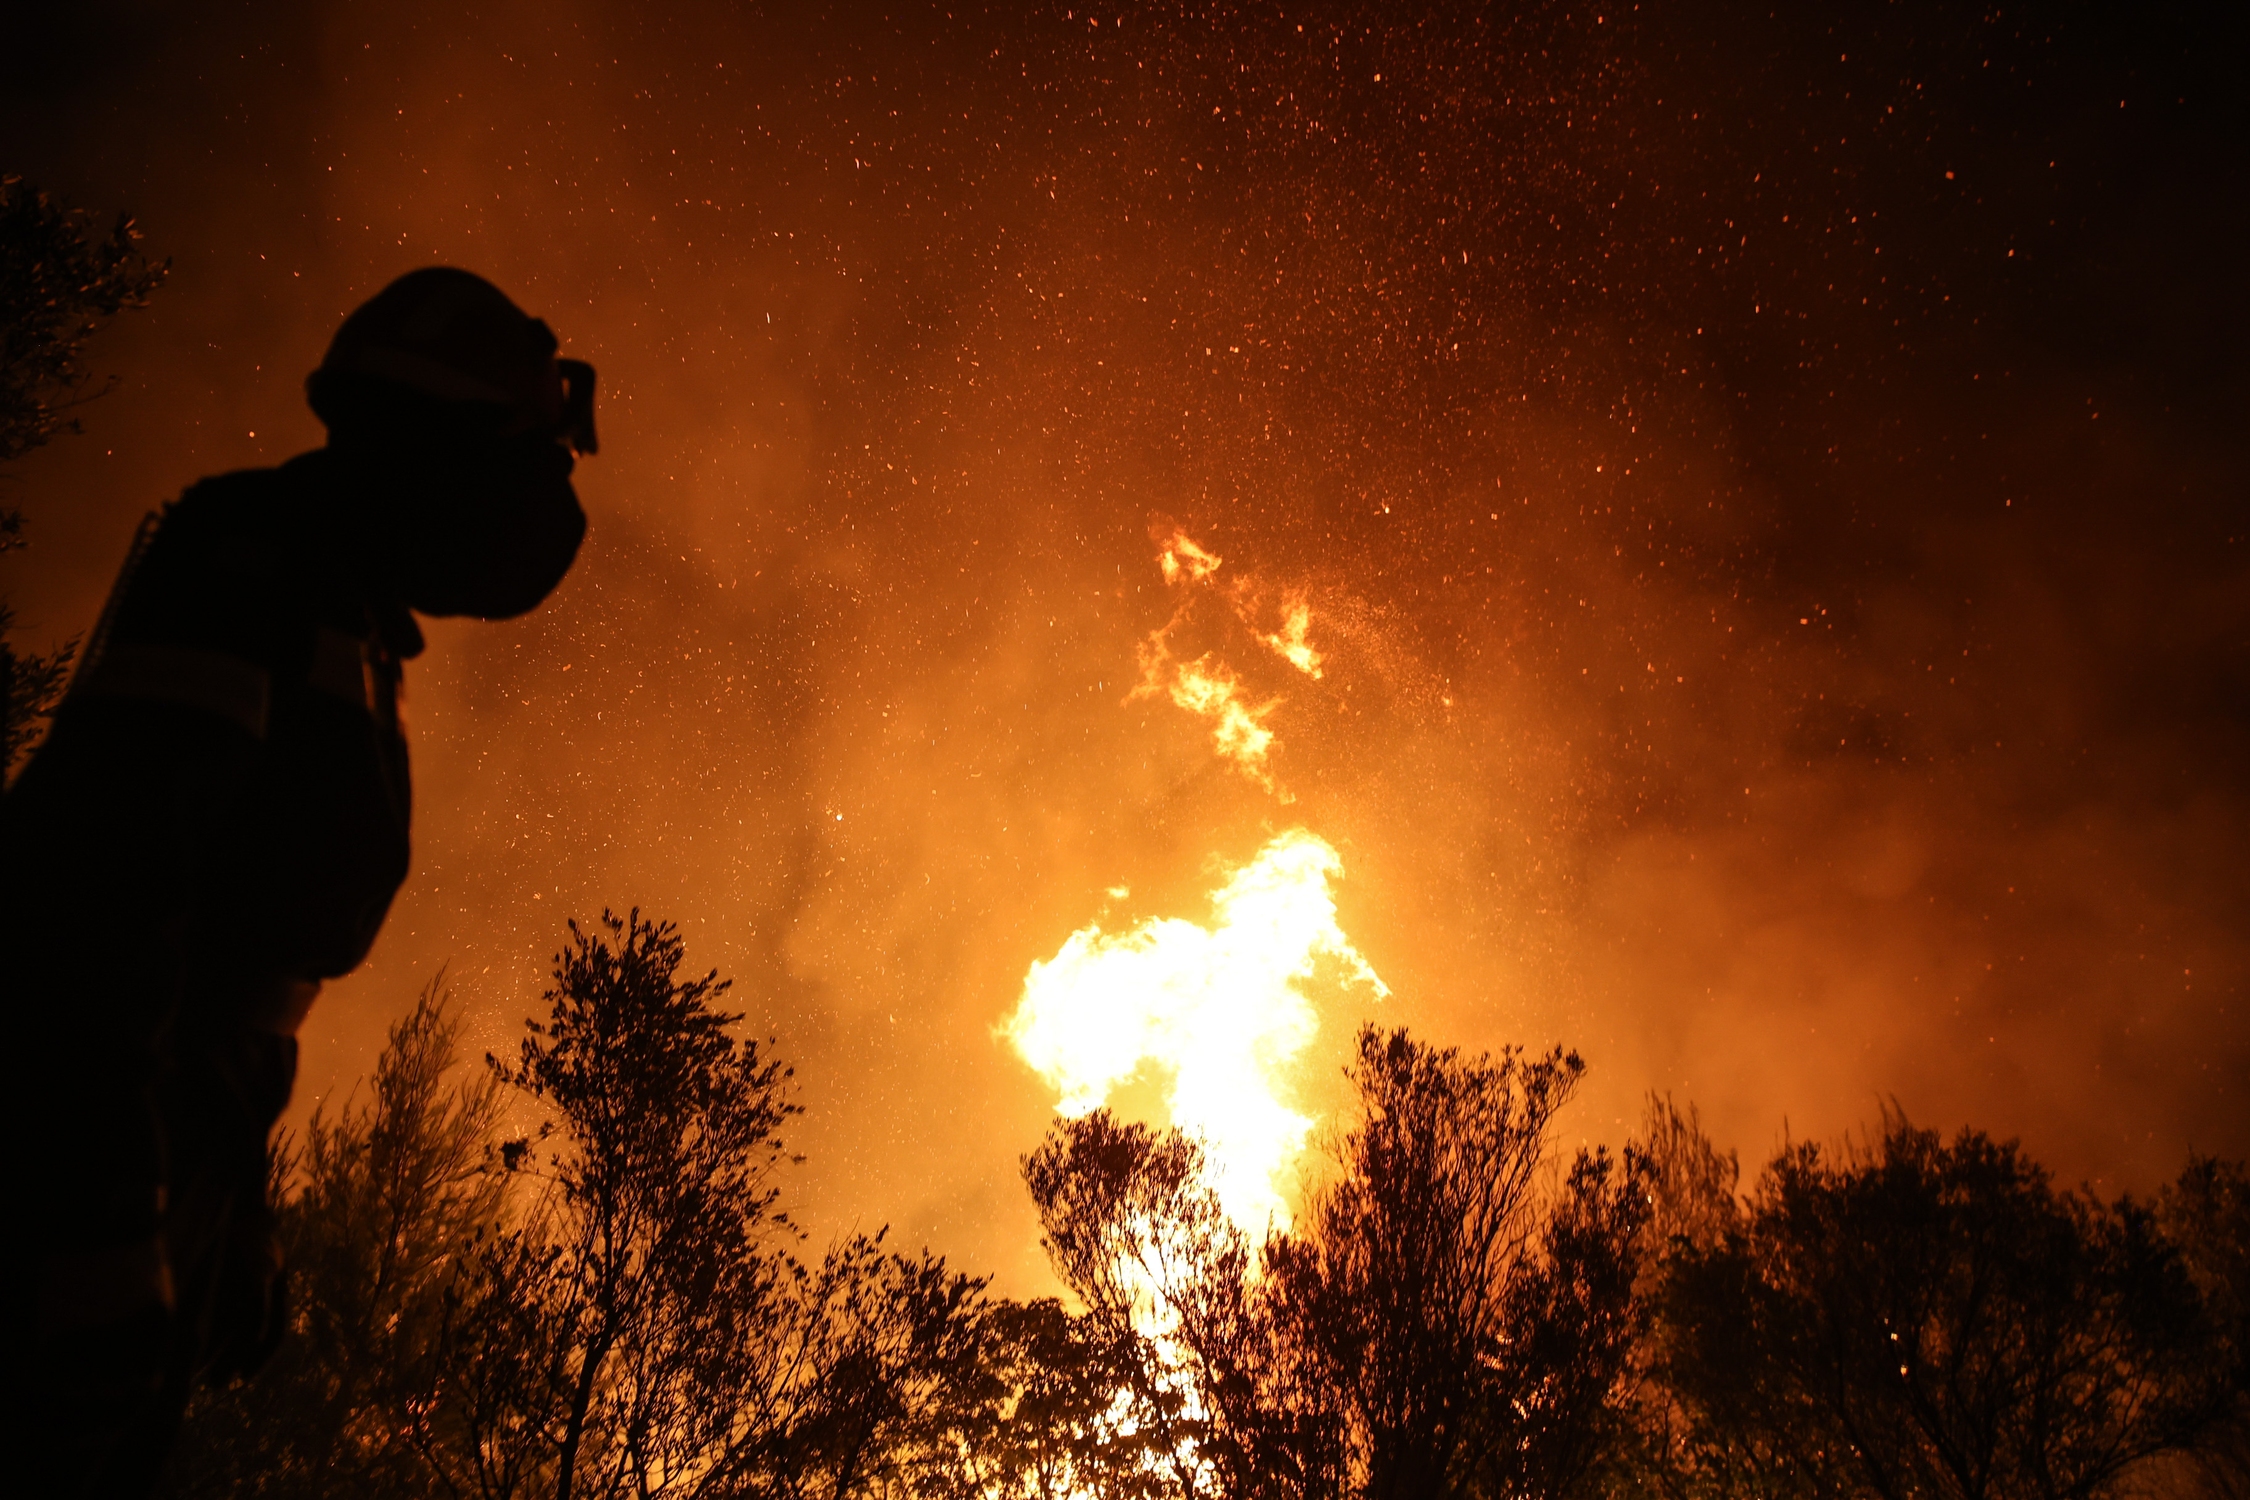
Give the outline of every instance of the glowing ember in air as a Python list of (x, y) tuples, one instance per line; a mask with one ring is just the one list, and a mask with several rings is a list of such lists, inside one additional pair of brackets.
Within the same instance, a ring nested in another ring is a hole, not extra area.
[(1339, 927), (1330, 883), (1343, 869), (1334, 849), (1307, 830), (1280, 834), (1213, 893), (1210, 926), (1176, 918), (1155, 918), (1114, 936), (1095, 923), (1073, 934), (1051, 959), (1031, 965), (1018, 1009), (1003, 1028), (1023, 1058), (1060, 1092), (1058, 1112), (1070, 1118), (1090, 1113), (1149, 1062), (1171, 1074), (1170, 1123), (1202, 1139), (1213, 1191), (1227, 1215), (1255, 1241), (1290, 1217), (1281, 1189), (1313, 1121), (1287, 1105), (1291, 1066), (1316, 1034), (1319, 1020), (1307, 987), (1321, 981), (1387, 996), (1387, 988)]

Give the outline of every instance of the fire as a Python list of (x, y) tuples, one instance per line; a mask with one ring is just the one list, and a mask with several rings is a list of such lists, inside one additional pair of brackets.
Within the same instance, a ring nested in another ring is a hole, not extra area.
[(1094, 922), (1071, 935), (1051, 959), (1031, 964), (1018, 1007), (1003, 1029), (1022, 1057), (1059, 1092), (1058, 1112), (1071, 1118), (1091, 1112), (1149, 1063), (1169, 1074), (1170, 1123), (1201, 1138), (1211, 1176), (1210, 1185), (1224, 1212), (1254, 1240), (1290, 1221), (1283, 1188), (1313, 1122), (1288, 1104), (1292, 1066), (1315, 1036), (1320, 1020), (1308, 988), (1321, 978), (1383, 998), (1389, 991), (1339, 926), (1331, 885), (1343, 870), (1335, 849), (1308, 830), (1294, 829), (1276, 837), (1213, 892), (1210, 924), (1156, 917), (1113, 935)]
[(1160, 538), (1159, 566), (1167, 584), (1177, 585), (1184, 580), (1190, 583), (1201, 582), (1216, 572), (1223, 560), (1198, 545), (1181, 530), (1174, 528)]
[[(1343, 868), (1335, 849), (1311, 831), (1298, 827), (1275, 837), (1251, 859), (1229, 870), (1212, 896), (1208, 924), (1166, 916), (1111, 934), (1097, 921), (1072, 934), (1052, 958), (1030, 965), (1017, 1009), (1002, 1028), (1023, 1058), (1059, 1093), (1058, 1111), (1069, 1118), (1088, 1114), (1151, 1066), (1167, 1081), (1169, 1123), (1200, 1138), (1211, 1190), (1224, 1211), (1254, 1242), (1289, 1219), (1284, 1187), (1314, 1122), (1290, 1104), (1293, 1069), (1319, 1030), (1314, 987), (1388, 995), (1388, 989), (1339, 926), (1332, 888)], [(1248, 576), (1219, 585), (1220, 558), (1168, 523), (1152, 529), (1161, 573), (1179, 597), (1171, 618), (1139, 643), (1136, 698), (1161, 696), (1210, 723), (1215, 752), (1283, 803), (1292, 801), (1268, 765), (1278, 741), (1267, 720), (1283, 700), (1249, 701), (1240, 678), (1213, 650), (1183, 662), (1172, 643), (1203, 600), (1222, 602), (1242, 631), (1308, 677), (1322, 676), (1322, 655), (1311, 643), (1312, 607), (1302, 596), (1286, 596), (1277, 629), (1262, 628), (1266, 593)]]
[(1168, 697), (1175, 705), (1211, 722), (1214, 747), (1219, 754), (1283, 803), (1295, 800), (1272, 773), (1267, 759), (1275, 737), (1264, 721), (1283, 701), (1277, 697), (1255, 705), (1246, 700), (1237, 675), (1209, 651), (1191, 661), (1178, 661), (1170, 644), (1199, 598), (1216, 593), (1253, 637), (1301, 672), (1318, 680), (1323, 674), (1321, 653), (1310, 644), (1312, 609), (1302, 597), (1287, 600), (1277, 632), (1258, 628), (1259, 589), (1246, 578), (1230, 589), (1208, 588), (1223, 561), (1177, 528), (1160, 526), (1151, 533), (1159, 545), (1158, 565), (1167, 583), (1183, 595), (1170, 620), (1139, 643), (1137, 655), (1142, 677), (1130, 697)]
[(1254, 707), (1244, 703), (1234, 673), (1208, 654), (1188, 663), (1173, 663), (1161, 633), (1141, 645), (1142, 684), (1135, 689), (1135, 697), (1165, 693), (1177, 706), (1212, 721), (1213, 740), (1216, 751), (1285, 803), (1294, 799), (1272, 776), (1266, 759), (1275, 737), (1262, 721), (1279, 705), (1276, 699)]
[(1310, 645), (1308, 638), (1311, 620), (1310, 606), (1303, 599), (1290, 601), (1285, 611), (1283, 627), (1278, 633), (1260, 635), (1259, 639), (1300, 671), (1316, 679), (1323, 677), (1321, 654)]

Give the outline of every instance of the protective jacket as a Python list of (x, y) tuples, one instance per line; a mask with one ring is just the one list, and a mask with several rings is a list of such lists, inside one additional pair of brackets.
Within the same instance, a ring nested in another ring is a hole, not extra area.
[[(193, 1376), (252, 1368), (282, 1331), (267, 1192), (267, 1133), (287, 1103), (297, 1060), (291, 1004), (363, 961), (409, 868), (411, 802), (402, 668), (424, 645), (412, 611), (506, 617), (536, 606), (568, 569), (584, 530), (567, 451), (552, 426), (445, 419), (363, 424), (280, 466), (205, 479), (145, 524), (49, 734), (0, 803), (0, 1097), (17, 1231), (0, 1236), (0, 1366), (11, 1389), (0, 1400), (1, 1439), (11, 1453), (53, 1455), (55, 1471), (32, 1476), (40, 1493), (146, 1494)], [(389, 414), (416, 416), (410, 390)]]
[[(198, 743), (215, 773), (185, 812), (197, 834), (178, 852), (191, 888), (219, 896), (231, 910), (211, 913), (235, 969), (320, 980), (348, 973), (364, 958), (408, 869), (411, 807), (408, 754), (400, 716), (403, 663), (423, 648), (413, 616), (334, 521), (335, 489), (365, 482), (324, 449), (273, 470), (238, 472), (200, 483), (155, 521), (134, 558), (52, 740), (26, 772), (26, 792), (43, 793), (49, 813), (84, 816), (83, 801), (115, 797), (121, 784), (148, 783), (151, 767), (134, 766), (127, 780), (104, 763), (119, 753), (137, 759)], [(75, 772), (92, 782), (55, 797), (48, 785)]]

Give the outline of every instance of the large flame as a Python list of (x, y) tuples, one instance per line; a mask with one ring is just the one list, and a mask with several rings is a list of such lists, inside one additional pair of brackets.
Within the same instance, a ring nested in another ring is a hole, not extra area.
[(1313, 1122), (1289, 1105), (1292, 1066), (1318, 1031), (1318, 1014), (1307, 989), (1324, 968), (1336, 982), (1387, 996), (1387, 988), (1339, 927), (1331, 886), (1343, 867), (1333, 847), (1306, 829), (1279, 834), (1213, 892), (1209, 926), (1178, 918), (1154, 918), (1116, 935), (1094, 923), (1072, 934), (1053, 958), (1030, 966), (1020, 1004), (1004, 1029), (1020, 1053), (1060, 1094), (1058, 1111), (1071, 1118), (1091, 1112), (1151, 1062), (1170, 1075), (1170, 1122), (1201, 1139), (1214, 1193), (1228, 1217), (1255, 1240), (1290, 1221), (1283, 1189)]

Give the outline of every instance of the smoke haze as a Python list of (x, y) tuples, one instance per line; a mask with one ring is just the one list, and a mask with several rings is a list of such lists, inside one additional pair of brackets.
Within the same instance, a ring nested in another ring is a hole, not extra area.
[[(8, 19), (0, 43), (0, 165), (89, 208), (131, 207), (173, 280), (93, 346), (120, 387), (11, 478), (35, 545), (4, 577), (34, 647), (87, 628), (139, 514), (206, 472), (275, 462), (320, 440), (298, 386), (343, 313), (406, 268), (450, 261), (489, 275), (603, 373), (603, 452), (577, 471), (593, 527), (578, 568), (543, 610), (504, 625), (438, 621), (409, 677), (419, 805), (416, 869), (366, 970), (330, 987), (307, 1028), (298, 1109), (366, 1072), (389, 1022), (440, 964), (496, 1050), (534, 1008), (565, 918), (633, 905), (672, 919), (804, 1080), (807, 1222), (879, 1224), (1024, 1290), (1045, 1276), (1017, 1169), (1054, 1100), (996, 1033), (1031, 965), (1094, 917), (1204, 916), (1215, 870), (1304, 825), (1342, 854), (1341, 925), (1394, 993), (1370, 1014), (1464, 1046), (1571, 1044), (1593, 1067), (1569, 1128), (1621, 1140), (1648, 1089), (1672, 1091), (1744, 1153), (1853, 1128), (1893, 1096), (1918, 1123), (2016, 1135), (2067, 1179), (2145, 1189), (2194, 1149), (2249, 1152), (2250, 665), (2241, 94), (2221, 72), (2241, 40), (2185, 8), (1837, 6), (1804, 16), (1672, 2), (1612, 12), (1574, 0), (1507, 17), (1466, 6), (1021, 7), (89, 5)], [(1310, 680), (1221, 613), (1202, 628), (1270, 715), (1285, 806), (1212, 753), (1209, 725), (1136, 686), (1136, 646), (1172, 614), (1150, 527), (1175, 523), (1266, 600), (1304, 599), (1324, 673)], [(1361, 1013), (1328, 1012), (1314, 1071), (1334, 1071)]]

